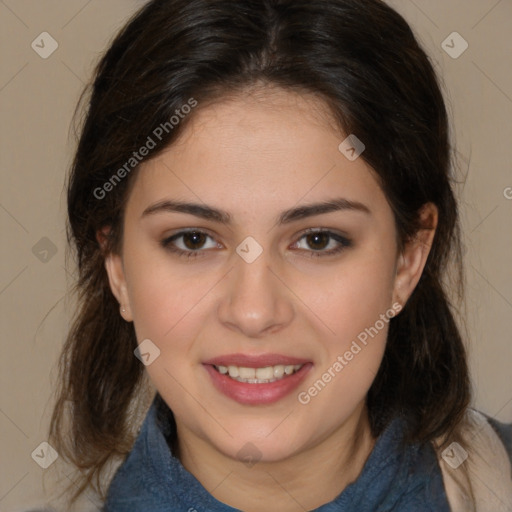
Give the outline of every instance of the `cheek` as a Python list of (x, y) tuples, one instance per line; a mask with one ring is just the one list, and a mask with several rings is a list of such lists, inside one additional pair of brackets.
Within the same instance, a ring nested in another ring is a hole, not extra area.
[[(334, 272), (330, 273), (329, 278), (321, 280), (319, 286), (310, 288), (311, 309), (319, 312), (318, 316), (329, 329), (329, 334), (324, 337), (314, 374), (302, 388), (297, 398), (299, 403), (308, 407), (309, 412), (317, 411), (319, 415), (324, 414), (326, 408), (330, 410), (332, 424), (337, 424), (364, 399), (379, 369), (385, 349), (389, 322), (395, 313), (392, 309), (392, 291), (394, 271), (393, 250), (382, 246), (355, 252)], [(332, 408), (332, 404), (336, 404), (336, 413)]]
[[(314, 407), (336, 403), (338, 407), (337, 419), (342, 420), (345, 413), (352, 410), (366, 395), (379, 369), (385, 349), (390, 319), (395, 315), (391, 302), (394, 272), (393, 251), (383, 248), (360, 253), (352, 262), (332, 279), (331, 292), (324, 302), (323, 309), (332, 329), (336, 334), (329, 338), (333, 341), (327, 346), (327, 358), (317, 370), (316, 380), (306, 393), (305, 400), (311, 399)], [(323, 395), (321, 399), (314, 399), (315, 393)]]
[(320, 278), (318, 276), (314, 284), (310, 281), (302, 290), (302, 296), (307, 297), (306, 303), (313, 311), (318, 312), (318, 316), (329, 329), (330, 333), (328, 337), (337, 348), (342, 347), (357, 337), (359, 333), (372, 326), (391, 306), (393, 291), (394, 266), (392, 255), (385, 256), (385, 251), (372, 250), (355, 253), (334, 271)]
[(172, 266), (158, 256), (151, 258), (147, 255), (141, 254), (126, 261), (127, 278), (130, 284), (129, 293), (134, 325), (138, 342), (149, 338), (158, 348), (159, 354), (145, 369), (156, 388), (176, 414), (181, 415), (195, 411), (196, 416), (201, 414), (190, 394), (183, 392), (184, 388), (195, 396), (198, 394), (191, 379), (192, 371), (198, 356), (194, 342), (199, 336), (202, 326), (200, 316), (204, 314), (207, 303), (208, 290), (212, 287), (212, 279), (205, 276), (201, 278), (176, 273), (177, 265)]
[(351, 266), (349, 271), (340, 273), (330, 281), (331, 292), (317, 295), (315, 309), (322, 312), (319, 316), (331, 331), (327, 337), (323, 337), (323, 350), (318, 351), (319, 357), (314, 373), (305, 385), (299, 391), (297, 398), (299, 403), (305, 406), (311, 415), (325, 416), (329, 410), (329, 425), (334, 426), (344, 421), (348, 416), (364, 399), (380, 367), (385, 349), (389, 322), (395, 313), (391, 304), (392, 273), (388, 265), (375, 264), (371, 266), (364, 264)]
[[(179, 266), (171, 264), (168, 260), (157, 253), (152, 257), (142, 254), (133, 254), (131, 258), (126, 260), (126, 271), (129, 288), (130, 303), (138, 339), (148, 338), (158, 340), (164, 347), (169, 339), (174, 339), (178, 333), (188, 329), (198, 328), (197, 316), (201, 301), (211, 287), (213, 280), (207, 276), (188, 275), (187, 271), (182, 272)], [(189, 334), (188, 339), (194, 339)]]

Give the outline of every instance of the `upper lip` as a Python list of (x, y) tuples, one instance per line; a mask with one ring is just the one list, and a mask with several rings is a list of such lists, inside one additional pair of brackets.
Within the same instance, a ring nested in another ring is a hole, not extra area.
[(233, 366), (253, 368), (261, 368), (269, 366), (284, 365), (295, 365), (308, 363), (308, 360), (279, 354), (272, 354), (250, 355), (238, 353), (214, 357), (202, 363), (205, 364), (219, 366)]

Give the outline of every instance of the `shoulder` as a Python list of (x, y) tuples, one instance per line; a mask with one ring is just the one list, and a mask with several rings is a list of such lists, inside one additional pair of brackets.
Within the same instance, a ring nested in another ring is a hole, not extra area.
[(467, 512), (510, 512), (512, 508), (512, 424), (506, 424), (493, 419), (474, 409), (468, 409), (463, 422), (459, 430), (457, 438), (438, 454), (446, 491), (451, 507), (454, 512), (462, 511)]
[(504, 423), (484, 414), (483, 414), (487, 420), (487, 421), (499, 437), (505, 448), (512, 466), (512, 423)]
[(494, 463), (501, 471), (505, 471), (509, 478), (512, 489), (512, 423), (503, 423), (485, 414), (474, 409), (468, 409), (466, 416), (466, 428), (465, 439), (470, 450), (479, 451), (479, 455)]

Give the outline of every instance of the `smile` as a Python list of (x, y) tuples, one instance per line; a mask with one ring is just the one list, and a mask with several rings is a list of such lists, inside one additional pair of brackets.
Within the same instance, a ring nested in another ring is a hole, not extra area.
[(204, 362), (202, 366), (206, 371), (213, 386), (220, 394), (243, 405), (268, 405), (279, 401), (292, 394), (295, 389), (302, 383), (313, 366), (312, 362), (303, 359), (275, 354), (269, 354), (257, 356), (238, 354), (232, 354), (217, 357)]
[(260, 384), (271, 383), (285, 378), (300, 370), (304, 364), (297, 364), (295, 365), (283, 365), (267, 366), (258, 368), (254, 368), (230, 365), (231, 366), (214, 365), (214, 367), (220, 374), (229, 376), (230, 378), (239, 382), (254, 384)]

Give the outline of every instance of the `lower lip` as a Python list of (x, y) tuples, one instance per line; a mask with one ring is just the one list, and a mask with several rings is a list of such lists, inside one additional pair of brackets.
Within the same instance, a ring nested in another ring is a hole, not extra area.
[(225, 375), (220, 373), (211, 365), (203, 365), (211, 377), (214, 385), (219, 391), (228, 397), (242, 404), (253, 405), (270, 404), (278, 401), (292, 392), (302, 381), (311, 368), (313, 363), (306, 363), (296, 372), (291, 375), (275, 381), (268, 383), (251, 384), (237, 381)]

